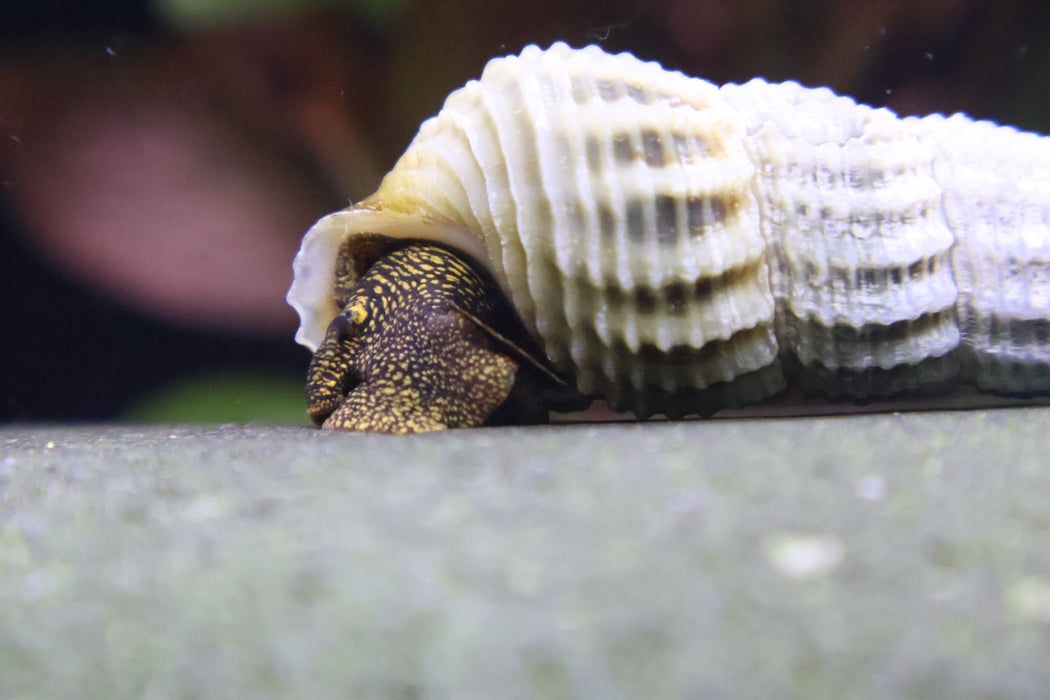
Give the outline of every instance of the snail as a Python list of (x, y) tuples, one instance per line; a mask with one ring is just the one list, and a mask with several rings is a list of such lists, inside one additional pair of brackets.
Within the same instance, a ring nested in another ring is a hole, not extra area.
[(373, 196), (319, 220), (303, 238), (288, 299), (302, 320), (295, 340), (315, 352), (308, 374), (308, 408), (313, 421), (328, 428), (401, 433), (502, 422), (540, 422), (550, 407), (573, 406), (597, 396), (640, 417), (703, 415), (765, 399), (798, 382), (834, 398), (864, 400), (967, 383), (987, 392), (1028, 395), (1050, 392), (1050, 138), (960, 116), (904, 117), (794, 82), (715, 85), (634, 57), (558, 43), (489, 61), (480, 78), (451, 93), (438, 114), (427, 121)]

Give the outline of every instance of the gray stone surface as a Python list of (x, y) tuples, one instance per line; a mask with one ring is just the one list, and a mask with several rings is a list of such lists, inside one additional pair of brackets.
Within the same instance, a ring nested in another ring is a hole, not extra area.
[(0, 436), (0, 698), (348, 697), (357, 698), (824, 698), (1046, 698), (1050, 689), (1050, 409), (1007, 409), (987, 411), (480, 430), (399, 438), (256, 426), (6, 427)]

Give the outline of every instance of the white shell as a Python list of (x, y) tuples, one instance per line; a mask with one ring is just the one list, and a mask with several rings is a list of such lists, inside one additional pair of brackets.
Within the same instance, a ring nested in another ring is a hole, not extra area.
[(682, 397), (706, 389), (708, 406), (735, 405), (775, 393), (786, 385), (785, 362), (831, 393), (865, 397), (963, 377), (996, 391), (1050, 391), (1050, 139), (960, 116), (898, 119), (894, 113), (793, 83), (716, 86), (625, 54), (609, 55), (593, 45), (577, 51), (559, 42), (546, 51), (530, 45), (519, 55), (489, 61), (481, 78), (450, 94), (438, 116), (428, 120), (373, 197), (320, 220), (304, 237), (288, 299), (303, 319), (296, 340), (314, 350), (337, 311), (332, 293), (336, 251), (344, 236), (366, 232), (440, 240), (458, 247), (490, 268), (557, 369), (576, 378), (579, 389), (644, 414), (677, 408)]

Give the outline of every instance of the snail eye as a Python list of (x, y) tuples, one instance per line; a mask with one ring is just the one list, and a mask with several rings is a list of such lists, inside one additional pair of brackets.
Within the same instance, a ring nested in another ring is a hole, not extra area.
[(363, 327), (366, 323), (369, 315), (367, 310), (363, 304), (359, 302), (354, 302), (349, 305), (333, 319), (332, 326), (335, 330), (339, 339), (344, 340), (359, 334)]
[(348, 321), (355, 326), (360, 327), (364, 325), (368, 318), (368, 312), (363, 303), (357, 302), (349, 306), (344, 310), (344, 314)]

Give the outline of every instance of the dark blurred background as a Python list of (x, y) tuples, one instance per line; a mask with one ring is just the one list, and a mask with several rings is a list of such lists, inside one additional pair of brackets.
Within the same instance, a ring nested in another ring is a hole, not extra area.
[(822, 85), (904, 114), (959, 111), (1039, 131), (1050, 132), (1050, 3), (959, 0), (599, 0), (498, 3), (485, 0), (38, 0), (5, 0), (0, 7), (0, 279), (3, 339), (0, 355), (0, 420), (253, 420), (305, 423), (301, 385), (309, 353), (292, 342), (297, 317), (283, 302), (300, 237), (316, 218), (370, 193), (407, 144), (421, 121), (438, 110), (447, 92), (479, 74), (486, 60), (533, 43), (598, 43), (613, 51), (625, 50), (718, 83), (760, 77)]

